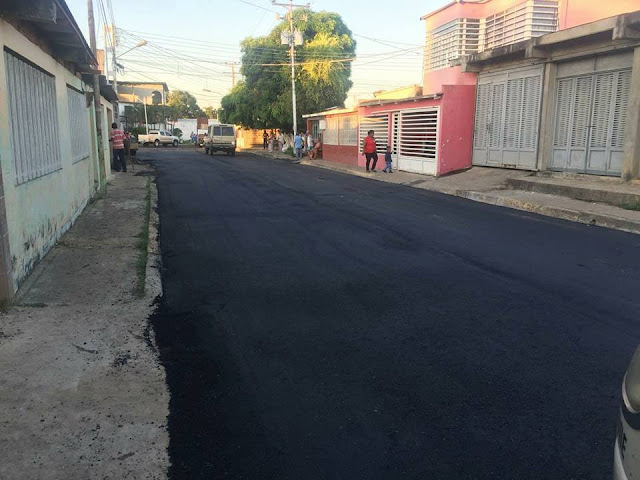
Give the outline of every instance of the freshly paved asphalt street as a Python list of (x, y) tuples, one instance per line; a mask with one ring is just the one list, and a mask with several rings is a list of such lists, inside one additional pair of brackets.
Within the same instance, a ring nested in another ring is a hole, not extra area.
[(633, 350), (640, 342), (640, 237), (491, 206), (419, 190), (248, 155), (208, 157), (191, 149), (145, 149), (141, 158), (153, 159), (158, 175), (165, 294), (152, 321), (171, 392), (169, 424), (172, 479), (604, 479), (610, 476), (621, 380)]

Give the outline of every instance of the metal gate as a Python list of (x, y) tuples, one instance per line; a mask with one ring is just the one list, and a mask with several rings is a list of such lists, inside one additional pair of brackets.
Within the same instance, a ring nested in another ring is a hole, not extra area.
[(439, 107), (434, 107), (399, 111), (398, 156), (398, 169), (406, 171), (435, 175), (437, 174), (437, 154)]
[(399, 112), (394, 112), (392, 115), (392, 158), (393, 164), (396, 168), (398, 164), (399, 142), (400, 120), (400, 116)]
[(536, 170), (537, 160), (538, 132), (539, 128), (542, 93), (542, 66), (521, 70), (514, 70), (497, 74), (480, 74), (478, 82), (476, 104), (474, 132), (473, 157), (472, 164), (482, 166), (490, 166)]
[(621, 172), (624, 147), (624, 138), (631, 81), (631, 69), (617, 71), (597, 73), (557, 80), (553, 149), (550, 169), (593, 174), (619, 176)]
[(360, 151), (362, 151), (363, 143), (368, 131), (373, 129), (379, 156), (384, 156), (389, 139), (389, 114), (384, 113), (382, 114), (375, 114), (361, 118), (360, 123), (360, 137), (359, 141)]

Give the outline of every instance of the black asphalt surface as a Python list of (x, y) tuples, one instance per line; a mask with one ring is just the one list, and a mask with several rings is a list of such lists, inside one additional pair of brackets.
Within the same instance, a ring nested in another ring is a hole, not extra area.
[(610, 479), (621, 380), (634, 348), (640, 343), (640, 236), (576, 224), (432, 193), (250, 155), (206, 157), (201, 151), (167, 148), (140, 152), (157, 166), (164, 270), (164, 296), (152, 321), (171, 394), (169, 422), (172, 479)]

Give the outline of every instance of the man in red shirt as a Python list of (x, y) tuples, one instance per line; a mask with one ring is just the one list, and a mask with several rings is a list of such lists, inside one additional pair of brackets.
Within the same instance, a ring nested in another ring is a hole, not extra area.
[[(377, 163), (378, 158), (377, 153), (377, 148), (376, 141), (374, 137), (374, 131), (369, 129), (367, 137), (364, 138), (363, 152), (366, 158), (366, 171), (376, 172), (375, 168)], [(370, 169), (371, 159), (373, 162)]]
[(114, 169), (118, 171), (122, 170), (123, 172), (127, 172), (124, 141), (125, 139), (125, 133), (117, 128), (118, 127), (117, 123), (113, 122), (112, 125), (112, 130), (110, 140), (112, 144), (114, 159)]

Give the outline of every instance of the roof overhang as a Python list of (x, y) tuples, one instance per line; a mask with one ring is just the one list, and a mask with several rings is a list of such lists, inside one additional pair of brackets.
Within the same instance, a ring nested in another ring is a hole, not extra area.
[[(113, 103), (117, 101), (117, 95), (113, 86), (108, 82), (107, 78), (103, 75), (99, 75), (99, 79), (100, 95), (110, 102)], [(93, 78), (92, 74), (88, 73), (82, 73), (82, 80), (89, 85), (93, 85)]]
[(33, 42), (40, 45), (59, 61), (73, 64), (76, 72), (96, 72), (97, 60), (88, 45), (82, 33), (64, 0), (0, 0), (0, 15)]
[(393, 104), (414, 103), (419, 101), (428, 100), (436, 100), (442, 98), (442, 93), (434, 93), (434, 94), (412, 97), (401, 99), (379, 99), (366, 101), (359, 103), (359, 106), (379, 106)]
[(161, 85), (165, 91), (169, 92), (169, 88), (166, 82), (162, 82), (158, 81), (159, 82), (145, 81), (122, 81), (118, 82), (119, 87), (120, 86), (133, 86), (156, 85)]
[(334, 108), (330, 109), (320, 112), (303, 115), (302, 117), (306, 119), (314, 118), (318, 117), (322, 117), (330, 115), (342, 114), (355, 113), (357, 110), (356, 106), (352, 108)]
[(632, 45), (640, 41), (640, 11), (637, 11), (608, 18), (541, 36), (524, 41), (484, 51), (464, 57), (461, 61), (463, 71), (468, 72), (480, 71), (482, 67), (497, 63), (515, 60), (546, 60), (552, 58), (555, 52), (572, 48), (581, 49), (590, 44), (608, 45), (612, 47)]

